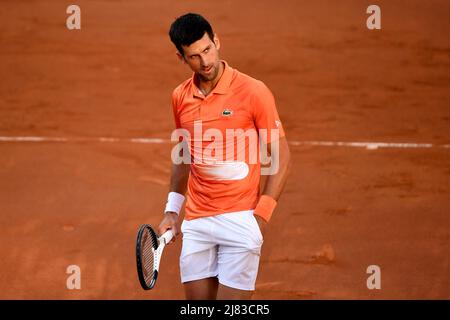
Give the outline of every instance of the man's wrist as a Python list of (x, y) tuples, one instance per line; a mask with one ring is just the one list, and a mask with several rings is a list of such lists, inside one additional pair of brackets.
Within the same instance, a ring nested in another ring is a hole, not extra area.
[(167, 201), (166, 206), (164, 212), (167, 213), (176, 213), (178, 216), (184, 203), (185, 197), (185, 196), (179, 193), (175, 192), (169, 192)]
[(173, 219), (178, 220), (179, 213), (178, 215), (176, 212), (170, 211), (166, 211), (165, 213), (164, 211), (164, 216), (167, 217), (169, 217)]
[(277, 201), (275, 200), (271, 197), (267, 195), (262, 195), (260, 198), (254, 211), (254, 215), (259, 217), (265, 221), (267, 223), (268, 223), (277, 204)]

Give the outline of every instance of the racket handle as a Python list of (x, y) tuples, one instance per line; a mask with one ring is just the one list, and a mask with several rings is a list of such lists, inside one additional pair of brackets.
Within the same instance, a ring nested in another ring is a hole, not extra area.
[(160, 241), (161, 241), (165, 244), (169, 243), (173, 237), (174, 235), (171, 229), (167, 230), (162, 236), (161, 234)]

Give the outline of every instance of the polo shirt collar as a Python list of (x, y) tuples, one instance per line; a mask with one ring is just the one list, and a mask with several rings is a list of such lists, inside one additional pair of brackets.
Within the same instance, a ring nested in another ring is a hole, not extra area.
[[(223, 60), (219, 60), (224, 63), (224, 70), (222, 75), (212, 92), (209, 94), (225, 94), (227, 93), (230, 86), (232, 80), (233, 70), (227, 63), (227, 62)], [(198, 97), (205, 98), (199, 93), (199, 89), (195, 84), (195, 72), (192, 77), (192, 81), (193, 95)]]

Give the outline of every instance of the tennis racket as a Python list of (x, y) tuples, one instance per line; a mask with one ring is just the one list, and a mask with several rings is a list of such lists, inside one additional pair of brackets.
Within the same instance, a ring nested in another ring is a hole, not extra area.
[(151, 225), (145, 224), (139, 228), (136, 241), (136, 257), (138, 278), (143, 289), (147, 290), (151, 289), (155, 286), (158, 275), (161, 256), (165, 246), (173, 238), (173, 234), (172, 230), (168, 230), (159, 238)]

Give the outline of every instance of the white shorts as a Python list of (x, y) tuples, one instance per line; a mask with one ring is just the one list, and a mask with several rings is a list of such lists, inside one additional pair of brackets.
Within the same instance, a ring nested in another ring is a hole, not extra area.
[(212, 277), (218, 277), (218, 282), (226, 286), (242, 290), (254, 290), (258, 271), (260, 254), (263, 238), (257, 222), (252, 210), (248, 210), (189, 220), (184, 220), (181, 226), (183, 237), (182, 249), (180, 260), (181, 283)]

